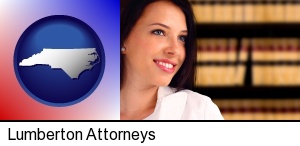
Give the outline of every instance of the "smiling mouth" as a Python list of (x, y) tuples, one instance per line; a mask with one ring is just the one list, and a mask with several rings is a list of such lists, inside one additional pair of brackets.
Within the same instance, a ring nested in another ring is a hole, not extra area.
[(161, 60), (153, 60), (159, 68), (166, 72), (171, 73), (173, 73), (175, 70), (176, 64), (171, 62), (172, 61), (164, 60), (165, 61)]

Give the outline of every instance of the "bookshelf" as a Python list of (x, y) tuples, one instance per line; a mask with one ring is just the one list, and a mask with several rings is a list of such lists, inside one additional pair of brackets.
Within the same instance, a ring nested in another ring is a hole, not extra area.
[(197, 22), (198, 53), (197, 62), (197, 80), (193, 90), (208, 96), (218, 105), (225, 119), (242, 120), (300, 120), (300, 0), (190, 0), (194, 10)]
[[(250, 60), (252, 52), (247, 54), (250, 56), (245, 62), (234, 61), (216, 62), (211, 61), (209, 62), (198, 62), (197, 65), (202, 66), (214, 64), (218, 66), (224, 66), (241, 64), (245, 64), (246, 66), (245, 78), (243, 82), (243, 86), (229, 86), (207, 87), (195, 87), (195, 91), (209, 96), (215, 99), (253, 98), (300, 98), (300, 86), (253, 86), (251, 73), (253, 63), (258, 64), (264, 65), (273, 64), (281, 64), (300, 65), (300, 61), (258, 61), (254, 62)], [(197, 37), (201, 39), (202, 38), (234, 38), (237, 40), (237, 44), (236, 48), (239, 49), (241, 48), (242, 39), (245, 38), (251, 39), (252, 38), (295, 38), (300, 37), (300, 23), (262, 23), (232, 24), (224, 23), (226, 24), (218, 23), (219, 24), (213, 23), (206, 23), (204, 24), (197, 24)]]

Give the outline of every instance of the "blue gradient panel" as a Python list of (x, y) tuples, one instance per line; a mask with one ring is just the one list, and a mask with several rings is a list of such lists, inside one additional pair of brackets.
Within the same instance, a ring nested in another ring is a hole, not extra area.
[[(1, 69), (0, 78), (0, 119), (35, 119), (39, 120), (48, 119), (77, 119), (96, 120), (119, 119), (120, 93), (120, 58), (119, 51), (120, 45), (119, 41), (120, 35), (120, 0), (30, 0), (2, 0), (0, 4), (1, 11), (0, 16), (1, 21), (0, 26), (0, 65)], [(19, 83), (15, 74), (13, 64), (13, 59), (14, 51), (17, 45), (18, 40), (22, 34), (31, 24), (40, 19), (51, 15), (65, 15), (77, 18), (88, 25), (93, 29), (100, 39), (105, 53), (105, 68), (101, 81), (95, 90), (84, 100), (76, 104), (65, 107), (54, 107), (43, 104), (31, 98), (23, 89)]]

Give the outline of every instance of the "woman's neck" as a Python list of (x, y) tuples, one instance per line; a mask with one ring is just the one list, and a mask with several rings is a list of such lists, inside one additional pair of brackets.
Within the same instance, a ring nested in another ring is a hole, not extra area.
[(156, 103), (157, 99), (157, 95), (158, 87), (156, 86), (146, 86), (134, 84), (134, 85), (127, 82), (128, 83), (125, 82), (122, 86), (121, 88), (120, 109), (121, 110), (120, 115), (120, 119), (127, 120), (135, 120), (133, 119), (139, 120), (143, 119), (147, 117), (151, 114), (152, 114), (155, 108)]

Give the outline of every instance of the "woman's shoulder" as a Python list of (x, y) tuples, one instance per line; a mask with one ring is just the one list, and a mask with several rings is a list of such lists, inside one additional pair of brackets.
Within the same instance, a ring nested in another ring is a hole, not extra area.
[(192, 91), (192, 90), (185, 89), (180, 91), (181, 92), (185, 92), (187, 94), (188, 98), (191, 98), (191, 100), (195, 100), (209, 102), (213, 101), (211, 99), (211, 98), (205, 95), (201, 94), (197, 92)]
[[(224, 119), (222, 116), (220, 111), (218, 107), (211, 99), (211, 98), (205, 95), (195, 92), (194, 91), (185, 89), (179, 92), (185, 92), (187, 95), (186, 108), (186, 112), (185, 112), (189, 119), (194, 116), (195, 116), (195, 119), (205, 119), (216, 120)], [(194, 114), (196, 115), (193, 115)]]
[(210, 106), (214, 106), (215, 105), (211, 99), (211, 98), (207, 96), (194, 91), (185, 89), (186, 90), (182, 90), (179, 92), (185, 92), (187, 95), (187, 105), (190, 106), (195, 107), (195, 108), (197, 107), (204, 108), (202, 107), (206, 108)]
[(170, 95), (176, 93), (184, 93), (188, 96), (186, 97), (192, 100), (206, 102), (210, 102), (212, 101), (211, 98), (205, 95), (203, 95), (197, 92), (191, 91), (193, 90), (184, 89), (176, 92), (177, 89), (172, 87), (167, 86), (163, 87), (160, 87), (160, 92), (162, 92), (166, 95)]
[(159, 97), (160, 101), (164, 101), (163, 105), (174, 106), (177, 110), (182, 108), (183, 112), (182, 117), (182, 119), (197, 119), (195, 120), (204, 119), (211, 119), (209, 120), (218, 119), (223, 119), (219, 109), (216, 104), (214, 104), (210, 97), (201, 94), (188, 89), (177, 91), (177, 93), (175, 88), (168, 87), (166, 86), (164, 87), (160, 87), (159, 92)]

